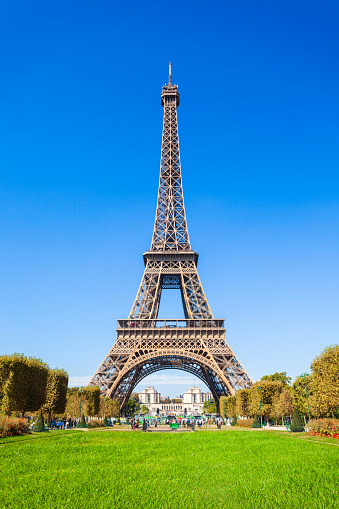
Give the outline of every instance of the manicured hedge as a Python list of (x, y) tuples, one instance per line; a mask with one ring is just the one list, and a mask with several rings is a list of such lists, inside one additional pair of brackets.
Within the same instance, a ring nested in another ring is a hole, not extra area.
[[(94, 428), (105, 427), (104, 421), (93, 420), (88, 422), (87, 425), (88, 428)], [(107, 422), (106, 427), (108, 424)]]
[(252, 418), (250, 419), (238, 419), (237, 422), (237, 426), (249, 428), (251, 428), (254, 421), (254, 419)]
[(339, 419), (323, 418), (325, 419), (314, 419), (310, 420), (307, 424), (307, 434), (315, 436), (326, 436), (339, 439)]
[(4, 438), (5, 437), (12, 436), (21, 435), (25, 434), (29, 432), (29, 426), (27, 420), (19, 418), (13, 418), (6, 416), (0, 416), (0, 437)]

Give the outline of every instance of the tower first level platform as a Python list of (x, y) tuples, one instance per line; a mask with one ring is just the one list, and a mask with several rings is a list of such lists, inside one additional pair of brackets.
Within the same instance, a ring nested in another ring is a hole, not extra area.
[(198, 377), (210, 388), (214, 398), (217, 403), (221, 395), (233, 395), (237, 389), (249, 387), (251, 382), (248, 376), (225, 339), (224, 319), (187, 319), (177, 320), (123, 319), (118, 321), (117, 339), (110, 352), (93, 378), (92, 382), (101, 387), (103, 395), (120, 399), (122, 407), (126, 404), (134, 387), (150, 374), (163, 369), (177, 369), (189, 372)]

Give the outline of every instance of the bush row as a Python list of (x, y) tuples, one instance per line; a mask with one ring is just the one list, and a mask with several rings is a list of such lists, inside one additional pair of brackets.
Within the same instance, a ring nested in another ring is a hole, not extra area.
[(4, 438), (4, 437), (20, 435), (28, 433), (29, 429), (28, 422), (24, 419), (17, 418), (13, 418), (6, 416), (0, 416), (0, 437)]
[(236, 426), (244, 427), (247, 428), (251, 428), (254, 421), (254, 419), (252, 418), (248, 419), (238, 419), (237, 422)]
[(328, 436), (334, 438), (339, 438), (339, 419), (334, 419), (326, 418), (324, 419), (313, 419), (308, 422), (307, 427), (307, 434), (315, 436)]
[(104, 421), (100, 421), (94, 420), (88, 422), (87, 425), (88, 428), (94, 428), (105, 427)]

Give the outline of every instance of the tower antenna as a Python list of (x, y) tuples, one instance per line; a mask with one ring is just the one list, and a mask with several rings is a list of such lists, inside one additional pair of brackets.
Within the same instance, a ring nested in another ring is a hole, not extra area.
[(169, 83), (167, 84), (172, 85), (172, 76), (171, 72), (172, 64), (173, 63), (169, 62)]

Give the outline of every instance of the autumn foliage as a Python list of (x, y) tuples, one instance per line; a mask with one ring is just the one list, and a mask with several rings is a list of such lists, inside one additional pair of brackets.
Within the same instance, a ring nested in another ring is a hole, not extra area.
[(326, 418), (324, 419), (314, 419), (310, 420), (307, 424), (307, 434), (310, 435), (315, 436), (330, 437), (339, 439), (339, 419), (334, 419)]
[(56, 369), (50, 369), (49, 366), (40, 359), (29, 357), (16, 353), (12, 355), (6, 355), (0, 356), (0, 413), (9, 415), (14, 412), (20, 413), (22, 416), (27, 412), (34, 413), (40, 410), (50, 415), (52, 413), (61, 413), (65, 410), (68, 379), (68, 375), (64, 370)]
[(9, 416), (0, 416), (0, 436), (1, 438), (14, 436), (23, 434), (28, 433), (29, 429), (28, 423), (26, 419), (7, 417)]

